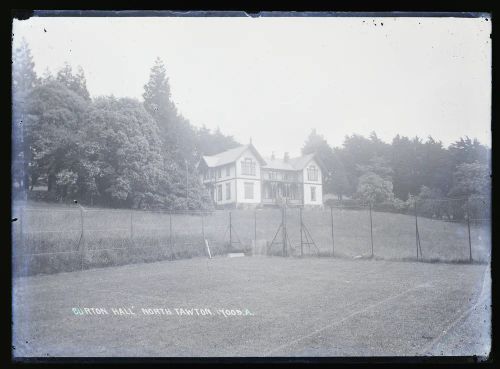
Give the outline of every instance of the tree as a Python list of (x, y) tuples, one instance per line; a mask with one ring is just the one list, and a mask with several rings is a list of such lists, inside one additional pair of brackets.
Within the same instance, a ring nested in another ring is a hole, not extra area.
[(465, 138), (461, 138), (453, 143), (449, 146), (449, 150), (453, 165), (454, 168), (463, 163), (472, 163), (476, 161), (480, 163), (489, 165), (490, 157), (490, 152), (487, 147), (483, 145), (476, 139), (470, 139), (467, 135)]
[(68, 167), (68, 162), (74, 161), (77, 155), (75, 151), (78, 146), (77, 142), (83, 141), (81, 127), (83, 117), (89, 106), (87, 101), (58, 81), (49, 81), (34, 88), (27, 99), (28, 103), (26, 107), (24, 155), (28, 165), (29, 184), (32, 189), (40, 180), (48, 185), (48, 191), (56, 191), (55, 183), (57, 174)]
[(222, 133), (219, 127), (213, 132), (204, 125), (202, 127), (196, 130), (196, 136), (198, 151), (200, 155), (214, 155), (221, 152), (225, 151), (238, 146), (240, 144), (236, 142), (232, 136), (227, 136)]
[(423, 153), (422, 154), (421, 170), (422, 182), (426, 187), (440, 191), (442, 193), (446, 193), (450, 190), (452, 182), (452, 170), (453, 172), (452, 164), (449, 153), (443, 146), (441, 141), (436, 141), (430, 135), (422, 148)]
[(343, 200), (342, 199), (344, 195), (349, 195), (353, 193), (348, 180), (346, 172), (345, 167), (338, 153), (338, 149), (333, 150), (332, 164), (331, 187), (333, 193), (337, 194), (339, 200)]
[(358, 165), (368, 165), (372, 157), (385, 155), (386, 144), (379, 140), (375, 133), (372, 133), (370, 140), (360, 135), (354, 134), (350, 136), (346, 136), (344, 140), (342, 149), (339, 152), (339, 156), (345, 168), (347, 178), (352, 192), (356, 192), (360, 173), (358, 169)]
[(29, 181), (28, 174), (28, 167), (26, 161), (24, 150), (25, 143), (24, 136), (26, 120), (28, 96), (31, 92), (39, 83), (39, 79), (35, 71), (35, 64), (28, 44), (25, 39), (22, 39), (20, 46), (15, 49), (12, 56), (12, 183), (14, 190), (12, 195), (26, 199), (25, 196)]
[(393, 171), (388, 162), (384, 157), (379, 156), (375, 156), (370, 159), (368, 164), (364, 165), (363, 164), (359, 164), (356, 166), (358, 171), (362, 174), (372, 173), (376, 174), (385, 180), (392, 182)]
[(344, 194), (348, 193), (348, 187), (346, 174), (343, 165), (338, 157), (322, 135), (318, 134), (315, 129), (312, 129), (302, 149), (302, 155), (313, 153), (316, 154), (325, 166), (323, 174), (323, 188), (326, 193), (336, 193), (341, 198)]
[(424, 185), (421, 188), (420, 192), (417, 197), (418, 201), (418, 210), (419, 214), (430, 217), (437, 218), (441, 218), (445, 216), (449, 218), (451, 214), (451, 210), (450, 203), (444, 199), (443, 193), (440, 189), (436, 188), (431, 188)]
[(83, 70), (80, 65), (75, 76), (73, 73), (72, 68), (68, 63), (65, 63), (64, 67), (57, 72), (56, 80), (83, 98), (87, 101), (90, 101), (90, 95), (87, 89), (86, 80), (85, 75)]
[[(164, 165), (161, 154), (161, 145), (156, 124), (139, 101), (128, 98), (117, 99), (113, 97), (101, 97), (96, 99), (84, 121), (86, 142), (84, 146), (87, 152), (84, 163), (79, 165), (78, 172), (88, 163), (93, 163), (97, 171), (91, 171), (97, 190), (100, 203), (120, 207), (127, 207), (148, 208), (165, 206), (165, 193), (169, 191), (167, 178), (168, 170)], [(89, 172), (85, 172), (83, 177), (84, 181), (89, 181)]]
[(396, 197), (402, 200), (407, 200), (410, 195), (416, 196), (419, 192), (422, 185), (423, 185), (422, 170), (423, 152), (421, 139), (417, 137), (410, 139), (407, 137), (398, 135), (392, 140), (392, 145), (390, 165), (393, 170), (393, 177), (394, 193)]
[(477, 161), (476, 161), (472, 163), (463, 163), (458, 165), (453, 176), (453, 186), (449, 192), (449, 196), (456, 197), (460, 197), (462, 196), (467, 197), (473, 195), (481, 195), (488, 196), (491, 190), (490, 173), (488, 166)]
[(380, 203), (393, 200), (394, 197), (393, 192), (393, 186), (391, 181), (384, 179), (378, 175), (372, 172), (369, 172), (362, 175), (359, 179), (356, 196), (366, 202), (374, 204)]
[(178, 114), (177, 109), (171, 98), (171, 92), (165, 66), (161, 59), (157, 58), (154, 65), (151, 70), (149, 80), (145, 86), (143, 95), (145, 108), (156, 121), (160, 131), (160, 136), (164, 146), (164, 156), (172, 158), (179, 166), (183, 165), (186, 159), (192, 167), (196, 161), (195, 133), (189, 122), (184, 118)]
[(28, 44), (25, 39), (22, 39), (20, 46), (15, 49), (13, 53), (12, 72), (12, 89), (15, 96), (19, 96), (21, 95), (24, 97), (38, 84), (39, 80), (35, 71), (35, 64)]
[[(212, 201), (206, 194), (195, 166), (203, 153), (202, 140), (210, 136), (204, 130), (205, 138), (200, 136), (187, 119), (180, 115), (171, 99), (171, 92), (165, 66), (162, 60), (157, 58), (151, 70), (149, 79), (144, 88), (143, 96), (145, 109), (151, 114), (159, 129), (159, 134), (162, 144), (162, 155), (166, 168), (169, 168), (168, 185), (170, 191), (166, 193), (168, 206), (175, 208), (198, 208), (207, 206)], [(222, 134), (216, 133), (215, 141), (221, 139)], [(223, 144), (231, 144), (232, 139), (228, 139)], [(186, 190), (188, 194), (188, 201), (186, 201)], [(187, 165), (188, 172), (184, 169)], [(186, 185), (186, 175), (188, 183)]]

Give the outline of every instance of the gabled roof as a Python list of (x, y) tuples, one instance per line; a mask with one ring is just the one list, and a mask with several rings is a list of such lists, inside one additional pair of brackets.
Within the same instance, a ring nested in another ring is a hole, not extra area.
[(239, 159), (244, 152), (250, 149), (262, 166), (266, 164), (265, 161), (252, 144), (247, 145), (243, 145), (220, 153), (215, 155), (209, 156), (202, 156), (202, 159), (208, 167), (216, 167), (234, 162)]
[(282, 159), (272, 158), (265, 157), (265, 161), (266, 159), (266, 165), (262, 168), (269, 169), (284, 170), (295, 171), (296, 170), (291, 163), (291, 159), (287, 162)]
[(290, 158), (287, 162), (282, 159), (278, 159), (266, 158), (267, 164), (263, 167), (268, 169), (285, 170), (289, 170), (293, 171), (302, 170), (307, 166), (310, 161), (314, 159), (324, 171), (325, 168), (322, 162), (314, 153), (310, 153), (299, 157), (294, 158)]
[(300, 170), (304, 169), (309, 162), (315, 157), (315, 154), (313, 153), (309, 153), (311, 154), (307, 154), (300, 157), (290, 159), (292, 163), (292, 164), (296, 170)]

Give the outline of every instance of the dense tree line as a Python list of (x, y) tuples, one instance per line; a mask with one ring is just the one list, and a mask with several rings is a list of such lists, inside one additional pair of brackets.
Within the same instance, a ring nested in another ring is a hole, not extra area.
[[(303, 147), (303, 153), (317, 152), (327, 168), (324, 177), (324, 192), (336, 194), (339, 201), (346, 197), (374, 204), (384, 204), (395, 209), (407, 209), (411, 203), (411, 199), (430, 200), (426, 203), (429, 207), (438, 200), (453, 199), (481, 199), (482, 207), (485, 213), (489, 205), (491, 186), (491, 150), (475, 139), (463, 137), (446, 147), (440, 142), (429, 136), (425, 141), (418, 137), (411, 138), (398, 135), (389, 143), (384, 142), (373, 132), (368, 138), (358, 135), (345, 136), (342, 147), (332, 148), (323, 136), (312, 130)], [(464, 203), (457, 202), (460, 206), (461, 211), (453, 210), (455, 216), (463, 213)], [(430, 216), (440, 212), (434, 208), (429, 210)], [(449, 200), (446, 206), (454, 203)]]
[[(170, 88), (165, 66), (159, 58), (152, 67), (149, 80), (144, 87), (143, 100), (105, 96), (91, 98), (87, 89), (84, 71), (80, 67), (76, 72), (67, 64), (54, 75), (47, 71), (42, 77), (37, 76), (28, 44), (24, 41), (13, 53), (13, 176), (14, 194), (27, 193), (29, 197), (42, 194), (46, 201), (68, 201), (76, 199), (85, 204), (119, 207), (176, 209), (197, 209), (211, 207), (211, 201), (200, 182), (196, 166), (202, 154), (211, 154), (234, 147), (238, 144), (232, 137), (224, 135), (218, 130), (213, 132), (205, 127), (197, 129), (177, 111), (170, 94)], [(46, 186), (47, 191), (33, 191), (39, 186)]]

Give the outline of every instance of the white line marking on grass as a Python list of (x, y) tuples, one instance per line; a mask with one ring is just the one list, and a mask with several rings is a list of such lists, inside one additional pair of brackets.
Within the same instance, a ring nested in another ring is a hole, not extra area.
[(415, 290), (428, 287), (428, 284), (422, 284), (415, 287), (409, 289), (398, 294), (382, 300), (368, 306), (362, 309), (353, 312), (349, 314), (342, 319), (332, 323), (328, 325), (318, 329), (304, 336), (298, 338), (292, 341), (272, 349), (266, 352), (263, 356), (269, 356), (269, 355), (286, 347), (293, 345), (297, 343), (313, 336), (321, 332), (334, 326), (342, 323), (357, 315), (358, 315), (376, 307), (387, 302), (398, 298)]
[(452, 321), (446, 327), (431, 343), (427, 345), (423, 351), (425, 355), (429, 356), (432, 355), (431, 351), (435, 345), (437, 345), (449, 332), (453, 328), (462, 320), (465, 318), (482, 303), (486, 302), (487, 297), (482, 299), (475, 304), (457, 317), (457, 318)]
[(485, 269), (483, 274), (481, 290), (476, 303), (471, 307), (465, 311), (456, 318), (451, 321), (440, 334), (427, 345), (423, 351), (424, 355), (431, 355), (431, 351), (459, 322), (468, 317), (470, 313), (474, 310), (480, 305), (484, 303), (488, 300), (490, 296), (486, 295), (485, 284), (486, 276), (490, 268), (489, 264)]

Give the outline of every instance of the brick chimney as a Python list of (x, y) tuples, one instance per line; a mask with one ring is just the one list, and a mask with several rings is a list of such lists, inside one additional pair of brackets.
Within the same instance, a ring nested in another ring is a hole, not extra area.
[(284, 154), (284, 162), (288, 162), (289, 160), (289, 154), (290, 153), (286, 152)]
[(275, 160), (275, 155), (274, 150), (271, 155), (271, 160)]

